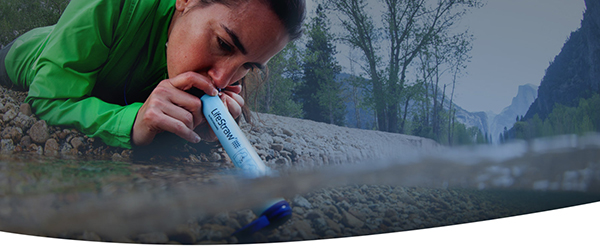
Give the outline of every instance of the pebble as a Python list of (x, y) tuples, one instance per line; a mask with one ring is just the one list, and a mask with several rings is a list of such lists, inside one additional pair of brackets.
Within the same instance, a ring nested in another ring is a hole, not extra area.
[(2, 153), (7, 154), (11, 154), (15, 149), (14, 143), (13, 143), (12, 139), (4, 139), (0, 140), (0, 148)]
[(50, 138), (45, 142), (44, 149), (44, 155), (49, 156), (58, 156), (60, 148), (59, 144), (58, 143), (56, 139)]
[(305, 198), (299, 195), (294, 197), (293, 202), (294, 206), (297, 206), (302, 207), (306, 209), (310, 209), (313, 208), (312, 204)]
[(70, 143), (74, 149), (78, 150), (78, 151), (82, 150), (82, 148), (84, 145), (85, 144), (82, 137), (75, 137), (71, 139)]
[(48, 126), (45, 120), (39, 120), (33, 124), (29, 130), (29, 133), (28, 133), (34, 143), (42, 144), (46, 142), (50, 136)]
[(23, 134), (22, 129), (17, 127), (6, 127), (2, 132), (2, 139), (12, 139), (14, 143), (19, 142)]
[(33, 115), (32, 114), (32, 109), (30, 105), (31, 104), (26, 103), (22, 103), (20, 106), (19, 111), (20, 112), (27, 116)]
[(15, 109), (11, 109), (4, 113), (3, 117), (2, 115), (2, 120), (5, 122), (7, 122), (15, 118), (18, 114), (18, 113)]
[(362, 228), (365, 224), (365, 223), (357, 218), (353, 215), (346, 211), (342, 211), (342, 217), (343, 215), (342, 222), (343, 224), (349, 227), (356, 228)]

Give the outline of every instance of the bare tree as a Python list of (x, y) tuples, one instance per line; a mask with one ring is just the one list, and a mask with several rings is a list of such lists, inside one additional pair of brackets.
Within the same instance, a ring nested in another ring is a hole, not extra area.
[[(327, 2), (328, 8), (337, 13), (346, 34), (342, 37), (344, 42), (353, 47), (360, 49), (364, 58), (363, 70), (368, 74), (371, 80), (371, 85), (373, 106), (376, 112), (378, 126), (379, 130), (394, 132), (399, 130), (400, 106), (402, 94), (406, 85), (406, 74), (413, 61), (424, 48), (430, 44), (436, 36), (448, 33), (455, 23), (471, 8), (480, 6), (480, 0), (439, 0), (435, 1), (419, 0), (380, 0), (384, 8), (382, 17), (383, 27), (376, 27), (372, 17), (367, 14), (368, 4), (363, 0), (332, 0)], [(379, 48), (380, 40), (386, 40), (388, 46)], [(381, 55), (386, 55), (385, 60)]]

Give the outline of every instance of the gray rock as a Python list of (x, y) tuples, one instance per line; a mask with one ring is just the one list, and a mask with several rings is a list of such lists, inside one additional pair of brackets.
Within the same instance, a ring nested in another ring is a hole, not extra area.
[(328, 230), (330, 230), (328, 223), (324, 218), (317, 218), (312, 220), (312, 225), (317, 233), (322, 234), (323, 234)]
[(0, 144), (1, 152), (5, 154), (9, 154), (13, 152), (15, 148), (14, 144), (12, 140), (13, 139), (2, 139), (1, 141), (0, 139)]
[(22, 103), (19, 109), (19, 113), (20, 112), (26, 115), (27, 116), (33, 115), (32, 114), (32, 109), (30, 105), (31, 104), (26, 103)]
[(2, 135), (2, 139), (12, 139), (13, 141), (13, 143), (20, 142), (20, 140), (23, 134), (21, 128), (15, 127), (8, 127), (4, 129), (1, 134)]
[(26, 130), (30, 128), (36, 121), (36, 119), (26, 115), (20, 112), (12, 121), (12, 123), (16, 126), (21, 128), (24, 130)]
[(294, 133), (287, 129), (283, 128), (282, 131), (282, 133), (290, 137), (294, 136)]
[(23, 136), (20, 141), (20, 145), (24, 147), (26, 147), (30, 145), (31, 143), (31, 137), (27, 135), (25, 136)]
[(209, 155), (208, 160), (212, 162), (217, 162), (221, 160), (222, 158), (220, 154), (216, 152), (213, 152)]
[(291, 201), (295, 204), (294, 205), (308, 209), (309, 209), (313, 208), (312, 204), (305, 198), (304, 197), (297, 195), (299, 196), (293, 197), (295, 198)]
[(262, 133), (264, 134), (261, 134), (259, 138), (261, 143), (263, 143), (263, 142), (268, 144), (272, 144), (273, 143), (273, 139), (272, 136), (266, 133)]
[(338, 234), (341, 233), (341, 229), (339, 224), (330, 219), (326, 219), (327, 223), (329, 228), (334, 231)]
[(320, 210), (312, 210), (306, 214), (305, 218), (311, 220), (313, 220), (323, 218), (324, 215), (322, 214)]
[(71, 139), (70, 143), (74, 149), (80, 151), (84, 145), (84, 139), (81, 137), (75, 137)]
[(247, 225), (257, 217), (252, 210), (246, 209), (247, 210), (240, 211), (237, 216), (238, 223), (240, 223), (240, 225)]
[(280, 165), (289, 165), (290, 163), (290, 162), (287, 158), (283, 157), (281, 157), (275, 160), (275, 164)]
[(60, 147), (57, 141), (56, 140), (51, 138), (46, 141), (44, 148), (44, 155), (49, 156), (58, 156), (58, 155), (60, 148)]
[(56, 133), (59, 138), (59, 139), (63, 140), (67, 137), (69, 133), (70, 133), (72, 132), (68, 129), (64, 129), (61, 131)]
[(60, 153), (63, 154), (67, 155), (72, 154), (72, 150), (73, 150), (72, 146), (68, 143), (64, 143), (60, 148)]
[(333, 230), (327, 230), (325, 233), (325, 237), (336, 237), (337, 235), (337, 233)]
[(365, 224), (364, 222), (358, 219), (358, 218), (346, 211), (342, 211), (342, 223), (347, 226), (349, 227), (356, 228), (362, 228)]
[(298, 231), (298, 235), (303, 239), (313, 239), (315, 236), (310, 225), (307, 221), (301, 221), (297, 220), (292, 223), (292, 227)]
[(273, 137), (273, 142), (276, 143), (281, 144), (285, 142), (285, 141), (282, 137), (276, 136)]
[(283, 150), (285, 150), (289, 152), (292, 152), (296, 150), (297, 148), (295, 144), (289, 142), (285, 142), (283, 145)]
[(2, 120), (5, 122), (7, 122), (15, 118), (18, 114), (19, 113), (15, 110), (17, 109), (10, 109), (3, 115)]
[(31, 144), (27, 147), (29, 152), (36, 153), (39, 155), (42, 155), (43, 153), (43, 148), (40, 146), (33, 143)]
[(283, 145), (279, 144), (272, 144), (271, 147), (273, 150), (278, 151), (282, 151), (284, 147)]
[(34, 143), (42, 144), (46, 142), (50, 136), (48, 126), (45, 120), (40, 120), (38, 121), (32, 125), (29, 131), (29, 135)]

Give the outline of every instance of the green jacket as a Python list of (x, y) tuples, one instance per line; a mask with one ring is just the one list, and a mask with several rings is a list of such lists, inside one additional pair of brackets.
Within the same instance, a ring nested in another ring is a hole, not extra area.
[(131, 148), (131, 130), (138, 111), (155, 86), (162, 80), (167, 78), (166, 59), (166, 45), (169, 25), (174, 12), (175, 0), (72, 0), (57, 23), (53, 26), (39, 28), (32, 30), (16, 39), (5, 60), (8, 75), (15, 84), (30, 89), (26, 101), (31, 104), (35, 114), (52, 125), (62, 125), (75, 128), (92, 137), (99, 137), (108, 145), (127, 148)]

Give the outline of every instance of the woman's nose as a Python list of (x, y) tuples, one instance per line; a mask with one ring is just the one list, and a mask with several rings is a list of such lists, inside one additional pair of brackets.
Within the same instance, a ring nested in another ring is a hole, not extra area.
[(240, 66), (233, 65), (233, 64), (229, 65), (225, 65), (216, 66), (210, 69), (208, 73), (212, 80), (216, 88), (223, 89), (234, 82), (242, 78), (246, 74), (247, 70)]

